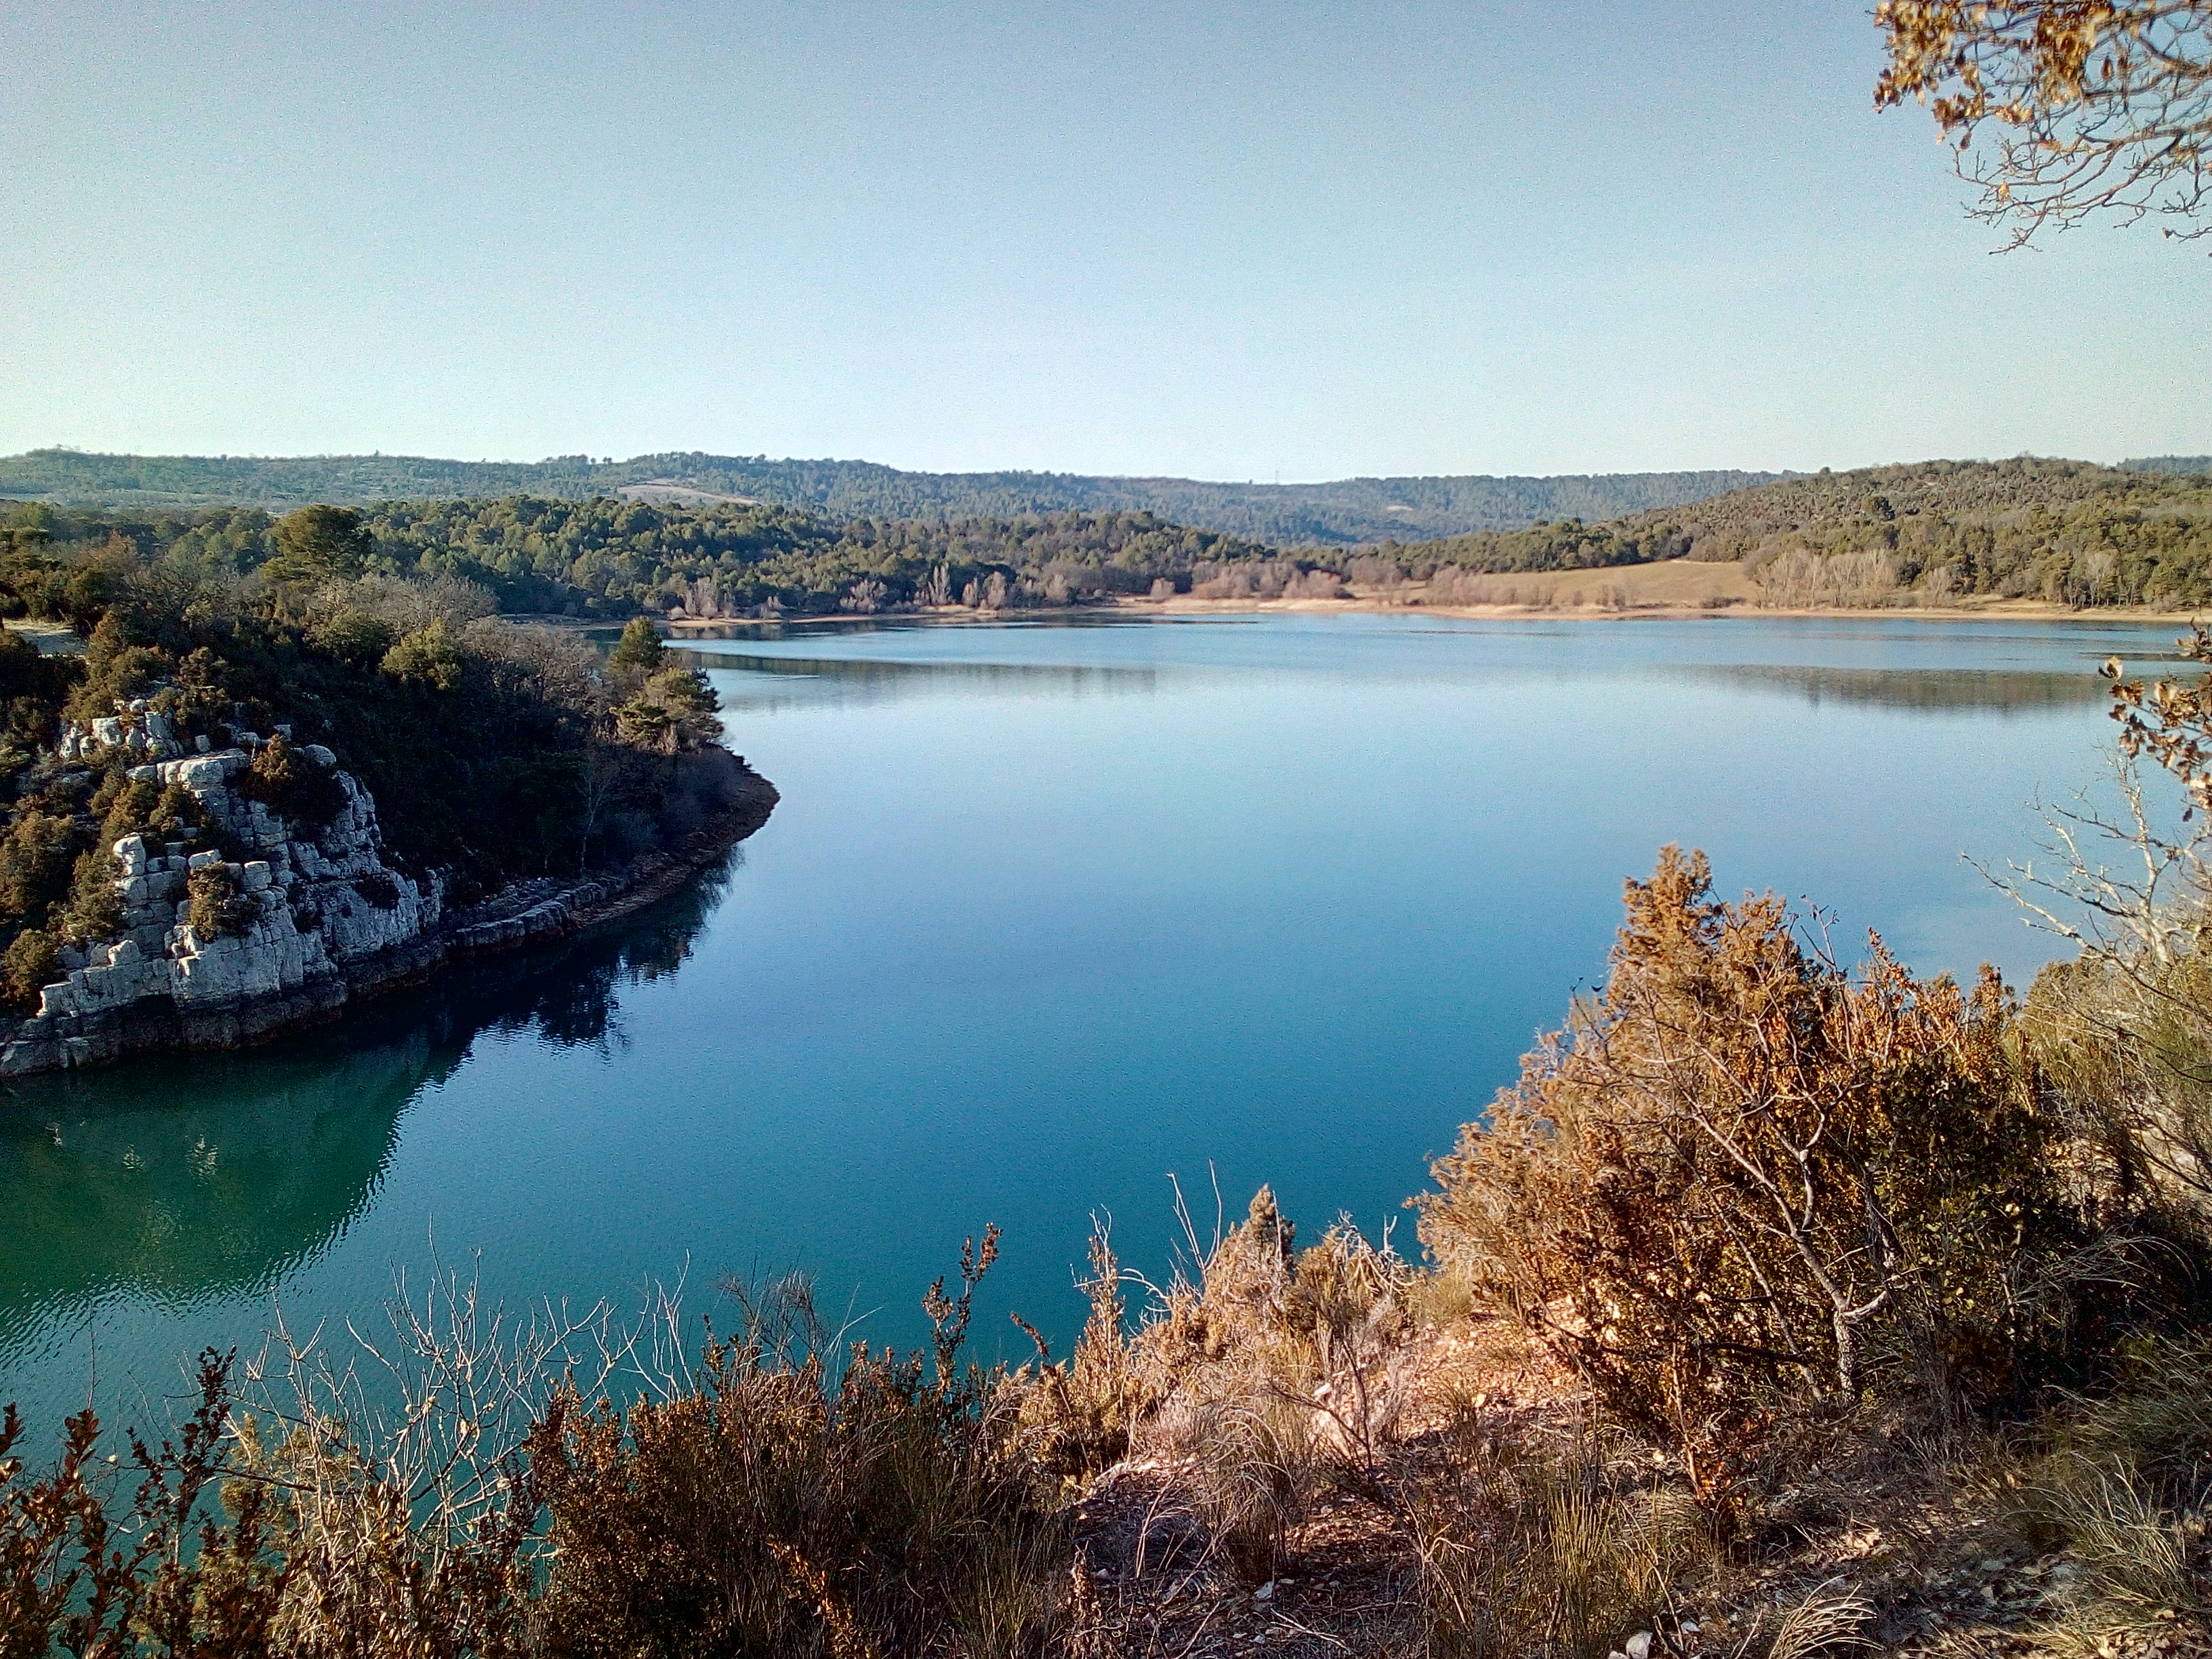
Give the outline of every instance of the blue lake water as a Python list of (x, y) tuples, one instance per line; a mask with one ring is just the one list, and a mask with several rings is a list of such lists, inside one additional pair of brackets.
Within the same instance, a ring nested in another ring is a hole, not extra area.
[(1210, 1233), (1217, 1188), (1233, 1215), (1264, 1181), (1310, 1230), (1341, 1212), (1413, 1247), (1404, 1200), (1577, 987), (1601, 978), (1624, 878), (1647, 872), (1665, 841), (1705, 848), (1723, 893), (1768, 887), (1829, 907), (1845, 945), (1872, 925), (1921, 972), (1996, 961), (2021, 984), (2053, 951), (1960, 855), (1999, 863), (2032, 850), (2031, 799), (2062, 797), (2093, 777), (2109, 725), (2094, 665), (2116, 650), (2140, 664), (2171, 648), (2171, 628), (1887, 619), (1485, 623), (1291, 615), (1021, 626), (820, 627), (702, 642), (735, 746), (782, 790), (775, 816), (716, 878), (630, 926), (249, 1054), (137, 1064), (80, 1079), (19, 1082), (0, 1097), (0, 1393), (52, 1420), (96, 1391), (135, 1414), (177, 1386), (181, 1357), (205, 1343), (252, 1345), (279, 1305), (294, 1322), (373, 1315), (403, 1269), (418, 1284), (434, 1259), (480, 1274), (493, 1296), (637, 1302), (647, 1282), (683, 1280), (693, 1311), (712, 1312), (720, 1275), (807, 1268), (830, 1313), (865, 1316), (857, 1335), (916, 1341), (919, 1292), (986, 1221), (1006, 1235), (976, 1321), (985, 1351), (1024, 1352), (1010, 1308), (1064, 1340), (1081, 1316), (1071, 1282), (1094, 1213), (1110, 1215), (1125, 1260), (1158, 1275), (1177, 1240), (1170, 1172)]

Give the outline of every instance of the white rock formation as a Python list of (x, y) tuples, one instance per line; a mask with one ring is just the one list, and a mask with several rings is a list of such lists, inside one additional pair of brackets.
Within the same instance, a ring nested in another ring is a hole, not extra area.
[[(96, 1031), (112, 1016), (151, 999), (167, 1000), (179, 1016), (212, 1012), (342, 981), (347, 966), (434, 931), (444, 906), (444, 883), (435, 872), (420, 880), (386, 866), (374, 799), (324, 747), (309, 744), (302, 752), (333, 771), (348, 802), (325, 830), (312, 835), (238, 792), (233, 782), (252, 763), (237, 748), (134, 767), (131, 776), (189, 788), (206, 813), (257, 855), (228, 865), (217, 851), (186, 854), (183, 844), (153, 845), (137, 834), (115, 842), (116, 890), (124, 907), (124, 930), (114, 938), (64, 950), (66, 978), (44, 987), (37, 1015), (21, 1023), (0, 1053), (0, 1075), (102, 1057)], [(188, 921), (187, 878), (193, 870), (219, 865), (228, 870), (242, 902), (255, 910), (241, 931), (203, 938)], [(149, 732), (154, 718), (118, 732), (182, 751), (172, 735)], [(94, 745), (122, 746), (106, 729), (116, 722), (98, 720), (90, 737)]]
[(152, 708), (143, 697), (125, 705), (118, 701), (115, 716), (94, 719), (88, 726), (72, 722), (64, 730), (58, 749), (63, 759), (94, 760), (116, 749), (154, 762), (186, 754), (168, 714)]

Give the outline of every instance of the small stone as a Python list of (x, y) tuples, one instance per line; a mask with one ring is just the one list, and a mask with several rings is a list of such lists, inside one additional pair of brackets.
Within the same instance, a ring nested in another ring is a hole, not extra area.
[(1256, 1602), (1265, 1602), (1272, 1600), (1276, 1588), (1275, 1583), (1272, 1580), (1254, 1592), (1253, 1599)]
[(1653, 1640), (1653, 1632), (1644, 1630), (1632, 1635), (1625, 1645), (1624, 1651), (1627, 1659), (1649, 1659)]
[(198, 753), (204, 754), (210, 752), (211, 746), (210, 739), (205, 733), (195, 735), (193, 741), (195, 748)]

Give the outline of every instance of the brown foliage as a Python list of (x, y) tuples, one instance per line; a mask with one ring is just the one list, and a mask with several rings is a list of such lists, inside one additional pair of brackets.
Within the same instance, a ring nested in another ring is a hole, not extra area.
[(1440, 1190), (1422, 1200), (1423, 1240), (1482, 1306), (1519, 1321), (1634, 1426), (1681, 1449), (1701, 1492), (1723, 1495), (1785, 1417), (1847, 1408), (1875, 1381), (1918, 1381), (1984, 1394), (2004, 1386), (2026, 1315), (2015, 1283), (2022, 1252), (2045, 1221), (2050, 1196), (2039, 1165), (2046, 1133), (2013, 1058), (2008, 1000), (1992, 973), (1967, 994), (1947, 980), (1917, 983), (1873, 939), (1869, 968), (1856, 980), (1799, 934), (1778, 898), (1715, 902), (1705, 858), (1667, 848), (1650, 882), (1632, 883), (1607, 988), (1524, 1064), (1522, 1078), (1435, 1168)]
[[(1943, 137), (1955, 141), (1960, 174), (1984, 192), (1975, 216), (2011, 225), (2013, 246), (2023, 245), (2047, 223), (2063, 228), (2098, 212), (2115, 212), (2129, 223), (2154, 214), (2178, 222), (2166, 234), (2193, 238), (2212, 228), (2196, 222), (2207, 201), (2207, 143), (2212, 143), (2212, 9), (2203, 0), (1879, 0), (1875, 15), (1890, 56), (1875, 93), (1878, 108), (1913, 98), (1930, 104)], [(1975, 130), (1986, 125), (1999, 130), (1994, 153), (1971, 154)]]

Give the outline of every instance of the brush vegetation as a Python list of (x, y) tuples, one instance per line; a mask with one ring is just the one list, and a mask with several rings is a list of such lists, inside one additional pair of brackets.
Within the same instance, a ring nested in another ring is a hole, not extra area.
[[(1188, 1656), (1249, 1649), (1422, 1656), (1709, 1655), (1782, 1659), (1850, 1651), (2163, 1654), (2212, 1638), (2212, 1040), (2206, 800), (2212, 796), (2212, 693), (2199, 683), (2132, 681), (2113, 664), (2118, 787), (2053, 815), (2057, 859), (2006, 878), (2078, 947), (2020, 999), (1988, 972), (1970, 986), (1917, 978), (1872, 939), (1847, 967), (1811, 917), (1767, 896), (1719, 901), (1702, 858), (1668, 848), (1649, 880), (1632, 882), (1608, 975), (1436, 1168), (1418, 1206), (1425, 1263), (1340, 1223), (1306, 1240), (1267, 1190), (1210, 1242), (1188, 1224), (1181, 1269), (1155, 1283), (1123, 1269), (1103, 1229), (1091, 1241), (1088, 1318), (1069, 1352), (985, 1366), (964, 1359), (975, 1295), (1000, 1243), (988, 1230), (922, 1300), (933, 1337), (918, 1353), (848, 1344), (818, 1321), (804, 1280), (733, 1285), (728, 1334), (687, 1328), (675, 1311), (521, 1332), (448, 1280), (371, 1348), (376, 1386), (280, 1330), (270, 1358), (204, 1357), (196, 1414), (105, 1462), (106, 1431), (88, 1412), (66, 1425), (58, 1457), (9, 1416), (0, 1454), (0, 1653)], [(640, 628), (619, 671), (651, 676), (657, 644)]]

